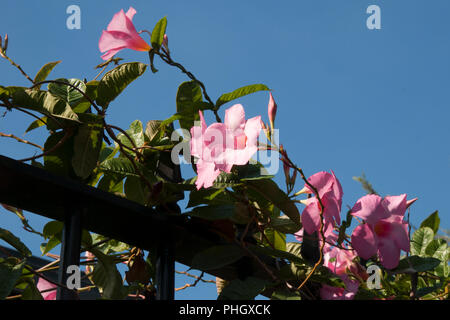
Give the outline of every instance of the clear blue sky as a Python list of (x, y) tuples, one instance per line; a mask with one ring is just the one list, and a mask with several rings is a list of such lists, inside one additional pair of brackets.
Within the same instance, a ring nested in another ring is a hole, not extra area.
[[(382, 195), (407, 193), (409, 198), (420, 197), (411, 209), (411, 222), (416, 226), (431, 212), (439, 209), (442, 227), (450, 228), (449, 210), (450, 150), (449, 146), (450, 28), (448, 21), (450, 2), (446, 0), (407, 0), (385, 1), (374, 0), (244, 1), (86, 1), (44, 0), (38, 1), (4, 0), (1, 7), (0, 34), (8, 33), (10, 40), (8, 54), (32, 76), (48, 61), (62, 60), (50, 77), (84, 78), (91, 79), (98, 73), (93, 67), (101, 62), (97, 41), (115, 12), (132, 5), (137, 11), (134, 21), (137, 29), (151, 29), (161, 17), (167, 16), (169, 44), (173, 58), (182, 63), (206, 84), (209, 94), (214, 100), (222, 94), (251, 83), (264, 83), (271, 88), (278, 105), (277, 126), (280, 130), (281, 140), (291, 157), (309, 175), (322, 170), (334, 170), (344, 189), (344, 205), (351, 205), (365, 193), (352, 178), (364, 172), (378, 192)], [(110, 123), (126, 128), (133, 120), (165, 119), (175, 112), (175, 98), (178, 85), (187, 79), (177, 70), (156, 62), (160, 71), (155, 75), (149, 72), (135, 82), (110, 106), (108, 116)], [(35, 254), (39, 254), (40, 239), (22, 231), (19, 221), (13, 215), (0, 210), (1, 226), (11, 230), (22, 238)], [(0, 118), (0, 131), (21, 136), (32, 120), (19, 113), (10, 113), (4, 118)], [(260, 115), (267, 121), (267, 93), (258, 93), (237, 101), (244, 105), (248, 117)], [(1, 137), (0, 153), (16, 159), (32, 155), (35, 149)], [(21, 75), (5, 61), (0, 60), (0, 85), (29, 85)], [(205, 283), (198, 288), (184, 290), (177, 295), (178, 299), (215, 299), (215, 286)], [(66, 7), (74, 3), (81, 7), (81, 30), (67, 30), (66, 25)], [(381, 30), (368, 30), (366, 26), (366, 8), (373, 3), (381, 7)], [(147, 54), (126, 50), (117, 55), (128, 61), (147, 61)], [(46, 131), (42, 128), (24, 136), (29, 140), (42, 144)], [(39, 229), (47, 220), (28, 213), (31, 224)], [(184, 178), (194, 176), (191, 168), (183, 168)], [(177, 277), (177, 287), (191, 279)], [(281, 171), (276, 181), (284, 182)]]

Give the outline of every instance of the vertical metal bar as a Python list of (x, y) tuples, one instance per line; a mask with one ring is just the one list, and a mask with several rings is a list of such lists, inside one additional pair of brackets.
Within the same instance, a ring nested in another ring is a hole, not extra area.
[[(81, 221), (81, 208), (71, 206), (66, 208), (64, 226), (61, 245), (61, 258), (58, 278), (58, 282), (64, 285), (67, 285), (67, 280), (70, 275), (67, 272), (67, 268), (71, 265), (79, 266), (80, 261), (81, 239), (82, 228)], [(57, 300), (77, 300), (78, 296), (77, 291), (59, 287), (58, 286), (57, 296)]]
[(166, 240), (161, 242), (158, 247), (157, 253), (156, 270), (156, 287), (157, 291), (156, 300), (174, 300), (175, 288), (174, 289), (175, 281), (175, 268), (174, 247), (172, 238), (169, 233)]

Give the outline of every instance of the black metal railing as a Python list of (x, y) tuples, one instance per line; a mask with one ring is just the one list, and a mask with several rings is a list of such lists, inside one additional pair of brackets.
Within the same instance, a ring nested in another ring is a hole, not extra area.
[[(180, 214), (176, 215), (158, 212), (153, 209), (64, 177), (58, 176), (40, 168), (25, 164), (4, 156), (0, 156), (0, 202), (12, 206), (52, 219), (64, 222), (59, 273), (59, 281), (64, 284), (67, 279), (66, 268), (70, 265), (79, 265), (82, 229), (97, 233), (143, 249), (157, 251), (156, 279), (157, 291), (157, 299), (166, 300), (174, 300), (174, 285), (175, 261), (191, 267), (195, 253), (223, 243), (223, 237), (208, 228), (204, 220)], [(232, 280), (238, 277), (243, 267), (242, 260), (216, 270), (208, 270), (208, 273), (226, 280)], [(250, 259), (245, 262), (246, 273), (266, 277), (263, 270)], [(61, 299), (77, 299), (76, 291), (60, 288), (57, 297)], [(170, 174), (177, 179), (181, 178), (177, 170), (171, 172), (172, 168), (164, 168), (166, 175)]]

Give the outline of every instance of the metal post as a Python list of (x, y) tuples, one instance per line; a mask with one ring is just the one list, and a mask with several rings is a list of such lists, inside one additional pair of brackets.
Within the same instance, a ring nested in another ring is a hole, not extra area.
[[(79, 207), (66, 207), (64, 226), (61, 245), (61, 258), (58, 278), (58, 282), (64, 285), (67, 285), (67, 280), (70, 275), (67, 272), (67, 268), (71, 265), (79, 266), (80, 261), (81, 239), (82, 228), (81, 221), (81, 210)], [(57, 300), (75, 300), (79, 299), (76, 291), (58, 287), (57, 296)]]
[(174, 287), (175, 283), (174, 278), (175, 280), (175, 267), (174, 250), (173, 241), (171, 235), (169, 234), (166, 241), (162, 241), (158, 248), (157, 252), (156, 271), (156, 285), (157, 293), (156, 300), (174, 300), (174, 295), (175, 291)]

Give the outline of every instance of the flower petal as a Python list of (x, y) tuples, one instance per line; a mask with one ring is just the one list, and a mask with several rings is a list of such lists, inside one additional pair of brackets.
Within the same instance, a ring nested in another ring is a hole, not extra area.
[(403, 195), (395, 196), (386, 196), (383, 200), (383, 204), (387, 210), (391, 215), (395, 215), (403, 217), (405, 213), (406, 209), (407, 201), (406, 202), (407, 195), (405, 194), (401, 194)]
[(201, 187), (208, 188), (212, 186), (214, 181), (220, 173), (220, 171), (216, 169), (214, 163), (210, 162), (202, 161), (204, 160), (200, 159), (197, 164), (197, 172), (198, 176), (196, 182), (196, 186), (198, 191)]
[(245, 112), (243, 106), (240, 104), (236, 104), (229, 108), (225, 111), (225, 123), (227, 130), (232, 131), (239, 129), (239, 128), (243, 130), (245, 125)]
[(392, 269), (398, 266), (400, 255), (400, 249), (396, 244), (394, 240), (386, 238), (380, 238), (379, 241), (378, 247), (378, 251), (380, 259), (381, 264), (386, 268), (388, 269)]
[[(42, 297), (46, 300), (56, 300), (56, 298), (57, 290), (56, 292), (57, 287), (56, 285), (40, 277), (39, 278), (37, 285), (37, 289), (41, 292)], [(51, 289), (55, 289), (51, 291), (47, 291)], [(46, 291), (46, 292), (42, 292), (42, 291)]]
[(378, 220), (383, 219), (389, 217), (389, 213), (387, 212), (385, 208), (382, 204), (382, 199), (379, 195), (370, 194), (360, 198), (355, 204), (351, 211), (352, 211), (352, 215), (359, 217), (367, 221), (367, 223), (372, 224), (376, 223)]
[(363, 224), (356, 227), (353, 232), (351, 237), (352, 241), (353, 248), (357, 251), (358, 255), (364, 259), (368, 259), (377, 253), (377, 240), (375, 235), (371, 227), (367, 224)]

